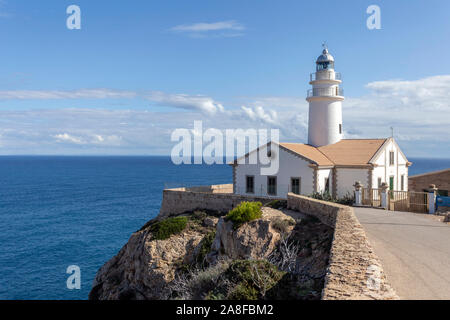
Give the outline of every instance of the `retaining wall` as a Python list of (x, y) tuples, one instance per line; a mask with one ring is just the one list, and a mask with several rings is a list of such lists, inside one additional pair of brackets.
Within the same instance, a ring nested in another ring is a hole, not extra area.
[[(322, 294), (322, 300), (398, 299), (397, 295), (386, 279), (381, 263), (372, 248), (361, 225), (357, 219), (351, 207), (336, 204), (289, 193), (288, 198), (288, 208), (294, 210), (317, 217), (321, 222), (333, 228), (334, 232), (328, 267), (325, 279), (325, 284)], [(164, 218), (199, 209), (217, 211), (226, 213), (243, 201), (259, 201), (266, 204), (276, 198), (243, 196), (229, 193), (229, 187), (223, 186), (218, 186), (187, 188), (167, 189), (163, 191), (163, 200), (158, 218)], [(223, 193), (218, 193), (220, 189)]]
[(294, 210), (317, 217), (323, 223), (334, 229), (334, 234), (322, 297), (325, 300), (350, 300), (373, 299), (398, 299), (397, 295), (386, 279), (381, 263), (375, 254), (360, 223), (357, 219), (351, 207), (313, 199), (289, 193), (288, 198), (288, 208)]
[(244, 201), (259, 201), (264, 204), (277, 199), (275, 198), (240, 195), (229, 193), (228, 185), (219, 185), (215, 186), (211, 186), (211, 191), (208, 192), (208, 187), (203, 187), (185, 188), (167, 189), (163, 191), (163, 198), (158, 218), (164, 218), (170, 216), (178, 215), (185, 212), (197, 210), (211, 210), (226, 213)]

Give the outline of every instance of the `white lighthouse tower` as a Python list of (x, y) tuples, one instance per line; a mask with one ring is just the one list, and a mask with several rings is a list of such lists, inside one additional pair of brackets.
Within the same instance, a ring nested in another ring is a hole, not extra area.
[(328, 51), (325, 45), (323, 52), (318, 58), (316, 62), (316, 72), (311, 74), (310, 78), (310, 82), (312, 89), (308, 91), (307, 100), (309, 103), (309, 117), (308, 140), (308, 144), (317, 147), (337, 143), (343, 138), (342, 113), (342, 102), (344, 99), (343, 89), (340, 88), (341, 80), (341, 75), (334, 70), (334, 58)]

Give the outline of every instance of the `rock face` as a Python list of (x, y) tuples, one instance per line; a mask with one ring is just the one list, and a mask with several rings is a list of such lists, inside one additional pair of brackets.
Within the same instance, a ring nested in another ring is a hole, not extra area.
[[(263, 261), (280, 272), (289, 273), (272, 291), (273, 297), (282, 299), (289, 298), (319, 299), (327, 264), (332, 233), (332, 229), (321, 223), (290, 212), (285, 213), (279, 210), (263, 207), (262, 218), (245, 223), (236, 230), (231, 221), (207, 215), (204, 211), (187, 214), (188, 222), (184, 230), (177, 234), (172, 234), (167, 240), (155, 240), (151, 231), (155, 223), (165, 220), (159, 218), (148, 223), (139, 231), (133, 234), (126, 245), (97, 272), (89, 298), (93, 300), (145, 300), (166, 299), (187, 296), (179, 292), (195, 279), (200, 282), (193, 284), (194, 288), (203, 288), (194, 297), (215, 296), (202, 293), (205, 283), (209, 283), (213, 288), (217, 286), (214, 281), (221, 281), (226, 284), (233, 272), (225, 271), (217, 267), (224, 264), (231, 265), (251, 260), (258, 266)], [(290, 246), (289, 264), (281, 264), (282, 256), (280, 247), (282, 243)], [(237, 297), (224, 293), (223, 297)], [(244, 290), (238, 286), (235, 290)], [(294, 241), (287, 242), (288, 237)], [(225, 274), (217, 274), (218, 270)]]
[[(239, 229), (235, 230), (231, 221), (226, 221), (222, 216), (217, 225), (216, 236), (212, 245), (212, 250), (208, 257), (208, 261), (212, 263), (221, 258), (242, 259), (262, 259), (267, 258), (270, 253), (275, 249), (277, 244), (281, 238), (283, 232), (289, 233), (292, 230), (295, 223), (294, 219), (284, 214), (280, 211), (265, 207), (262, 209), (263, 213), (261, 219), (255, 220), (242, 225)], [(280, 230), (274, 227), (276, 222), (290, 221), (292, 226), (288, 227), (287, 230)]]
[(205, 235), (203, 231), (198, 231), (188, 228), (187, 230), (166, 240), (151, 240), (151, 231), (145, 230), (134, 233), (126, 244), (117, 255), (105, 264), (98, 272), (94, 280), (92, 290), (88, 298), (95, 300), (126, 300), (135, 299), (139, 300), (150, 299), (165, 299), (167, 294), (167, 284), (174, 279), (176, 270), (180, 265), (192, 263), (199, 249), (200, 244)]

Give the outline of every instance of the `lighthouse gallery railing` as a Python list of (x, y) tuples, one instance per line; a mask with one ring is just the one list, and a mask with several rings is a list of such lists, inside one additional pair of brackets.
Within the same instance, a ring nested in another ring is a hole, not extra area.
[(310, 76), (310, 81), (325, 80), (342, 80), (342, 78), (341, 73), (337, 72), (325, 71), (318, 71), (320, 72), (311, 73)]
[(342, 88), (336, 87), (333, 87), (329, 88), (316, 88), (308, 90), (307, 95), (307, 97), (335, 96), (344, 96), (344, 91)]

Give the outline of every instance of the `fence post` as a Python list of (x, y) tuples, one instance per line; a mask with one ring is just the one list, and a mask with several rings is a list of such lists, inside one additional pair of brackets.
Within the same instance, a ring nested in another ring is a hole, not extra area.
[(354, 205), (357, 206), (361, 206), (362, 204), (362, 187), (363, 187), (359, 181), (356, 181), (354, 185), (355, 189), (355, 201)]
[(388, 185), (386, 183), (382, 183), (381, 188), (382, 189), (381, 194), (381, 207), (387, 210), (389, 209), (388, 206)]
[(438, 190), (434, 184), (432, 184), (429, 186), (428, 193), (428, 204), (429, 214), (435, 214), (436, 210), (436, 196), (437, 190)]

